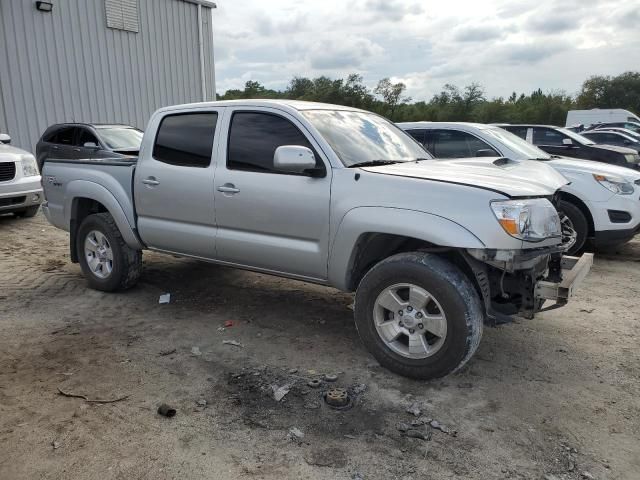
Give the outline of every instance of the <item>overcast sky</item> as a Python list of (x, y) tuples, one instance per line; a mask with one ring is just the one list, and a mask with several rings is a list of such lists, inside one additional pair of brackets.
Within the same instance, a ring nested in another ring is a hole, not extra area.
[(283, 89), (293, 75), (342, 77), (352, 72), (362, 73), (367, 85), (374, 86), (378, 79), (386, 77), (406, 83), (409, 95), (416, 100), (427, 100), (447, 82), (463, 86), (473, 81), (481, 82), (489, 96), (507, 96), (513, 91), (528, 93), (539, 86), (542, 90), (562, 89), (572, 94), (578, 91), (583, 80), (594, 73), (614, 75), (630, 70), (640, 70), (640, 3), (636, 0), (518, 0), (424, 0), (417, 2), (410, 0), (305, 1), (285, 0), (218, 0), (214, 16), (217, 91), (222, 92), (230, 88), (242, 88), (247, 80), (257, 80), (269, 88)]

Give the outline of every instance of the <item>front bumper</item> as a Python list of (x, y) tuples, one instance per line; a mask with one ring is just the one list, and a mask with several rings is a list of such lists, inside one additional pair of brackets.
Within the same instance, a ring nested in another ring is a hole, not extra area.
[(19, 191), (4, 194), (0, 194), (0, 213), (5, 213), (24, 209), (33, 206), (40, 205), (42, 202), (44, 197), (42, 189), (37, 189), (33, 190)]
[(581, 257), (563, 256), (561, 260), (561, 281), (540, 280), (535, 284), (534, 293), (535, 298), (539, 300), (550, 300), (555, 301), (555, 304), (543, 310), (547, 310), (559, 307), (567, 304), (569, 299), (589, 272), (593, 264), (593, 254), (589, 253), (585, 253)]
[(599, 248), (611, 247), (621, 245), (629, 241), (640, 232), (640, 224), (637, 227), (617, 230), (596, 231), (592, 240), (593, 246)]

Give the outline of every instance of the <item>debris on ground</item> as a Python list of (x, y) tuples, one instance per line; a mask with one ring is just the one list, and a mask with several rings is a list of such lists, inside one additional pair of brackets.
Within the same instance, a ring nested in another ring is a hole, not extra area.
[(440, 423), (436, 420), (431, 420), (429, 424), (432, 428), (440, 431), (446, 434), (450, 434), (451, 430), (446, 426)]
[(292, 427), (289, 431), (287, 437), (291, 440), (296, 440), (300, 441), (304, 438), (304, 434), (301, 430), (296, 427)]
[(243, 345), (239, 342), (235, 340), (223, 340), (222, 344), (234, 346), (236, 347), (243, 348)]
[(401, 432), (407, 432), (410, 428), (411, 427), (407, 424), (403, 422), (401, 422), (397, 424), (397, 429)]
[(407, 437), (420, 439), (426, 441), (432, 440), (431, 439), (431, 432), (429, 431), (425, 431), (414, 429), (410, 429), (405, 432), (405, 433)]
[(203, 399), (201, 399), (197, 401), (197, 405), (201, 407), (206, 407), (207, 405), (207, 401)]
[(590, 308), (592, 309), (580, 309), (580, 312), (589, 313), (589, 314), (593, 312), (594, 310), (595, 312), (595, 308)]
[(337, 408), (343, 408), (349, 406), (350, 400), (348, 393), (345, 389), (341, 388), (330, 388), (326, 393), (324, 397), (327, 404), (332, 407)]
[(234, 322), (231, 320), (226, 320), (224, 323), (224, 327), (226, 328), (230, 328), (234, 326)]
[(325, 374), (323, 377), (325, 381), (329, 382), (333, 382), (337, 381), (338, 377), (338, 375), (332, 374)]
[(587, 480), (594, 480), (595, 478), (591, 473), (587, 471), (583, 471), (581, 474), (582, 478), (586, 479)]
[(90, 399), (86, 396), (81, 394), (77, 394), (63, 391), (59, 386), (57, 391), (62, 395), (66, 397), (76, 398), (80, 398), (84, 400), (88, 403), (99, 403), (101, 404), (114, 403), (128, 399), (130, 395), (124, 395), (126, 396), (119, 397), (112, 399)]
[(295, 374), (299, 371), (298, 370), (297, 368), (293, 368), (289, 369), (288, 373), (291, 374)]
[(175, 416), (177, 412), (178, 411), (174, 408), (166, 404), (161, 404), (158, 408), (157, 413), (163, 416), (170, 418)]
[(59, 448), (60, 448), (61, 444), (57, 441), (52, 441), (51, 446), (52, 444), (53, 449), (55, 450)]
[(320, 402), (314, 401), (308, 401), (310, 402), (306, 402), (303, 406), (303, 408), (311, 410), (313, 410), (321, 408), (321, 406)]
[(351, 479), (354, 480), (364, 480), (364, 476), (359, 472), (355, 472), (352, 476)]
[(278, 402), (279, 402), (289, 393), (290, 389), (290, 385), (286, 384), (284, 385), (279, 387), (276, 385), (272, 385), (271, 387), (273, 391), (273, 398)]
[(307, 384), (309, 387), (314, 388), (319, 388), (321, 385), (321, 381), (318, 379), (311, 379)]
[(191, 348), (191, 352), (192, 356), (201, 356), (202, 354), (202, 353), (199, 348), (200, 347), (194, 346)]
[(169, 304), (170, 302), (170, 293), (168, 293), (160, 295), (159, 300), (159, 304)]
[(365, 384), (355, 384), (351, 389), (354, 395), (359, 395), (367, 390), (367, 385)]
[(177, 352), (177, 350), (176, 348), (172, 348), (172, 349), (161, 350), (158, 354), (158, 355), (163, 356), (167, 356), (173, 354)]
[(419, 404), (414, 402), (413, 404), (409, 406), (406, 410), (406, 412), (418, 417), (421, 415), (422, 411), (419, 405)]

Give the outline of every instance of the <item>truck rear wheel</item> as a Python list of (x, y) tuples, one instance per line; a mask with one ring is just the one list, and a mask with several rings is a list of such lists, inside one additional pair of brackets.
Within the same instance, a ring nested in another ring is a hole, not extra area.
[(367, 348), (383, 366), (396, 373), (416, 379), (431, 379), (444, 376), (461, 368), (471, 357), (478, 347), (482, 334), (484, 315), (481, 301), (472, 283), (462, 271), (449, 261), (432, 254), (419, 252), (397, 254), (382, 261), (373, 267), (363, 278), (356, 293), (355, 320), (360, 337)]
[(125, 242), (112, 216), (108, 213), (99, 213), (87, 216), (80, 225), (77, 234), (77, 254), (81, 268), (91, 288), (109, 292), (127, 289), (135, 285), (140, 277), (142, 266), (142, 251), (130, 248)]

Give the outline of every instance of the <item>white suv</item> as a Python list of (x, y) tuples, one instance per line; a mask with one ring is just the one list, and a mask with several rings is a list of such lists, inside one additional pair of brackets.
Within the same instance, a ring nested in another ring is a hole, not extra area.
[(628, 242), (640, 229), (640, 171), (595, 161), (562, 157), (549, 154), (504, 129), (491, 125), (457, 122), (413, 122), (398, 124), (438, 159), (477, 156), (500, 156), (515, 160), (540, 160), (553, 167), (572, 183), (561, 188), (558, 210), (565, 214), (576, 234), (576, 241), (567, 253), (573, 254), (581, 250), (589, 239), (595, 247), (611, 247)]
[(24, 217), (33, 217), (37, 212), (39, 207), (43, 200), (43, 193), (40, 174), (34, 156), (26, 151), (9, 145), (11, 138), (6, 134), (0, 134), (0, 214), (9, 213)]

